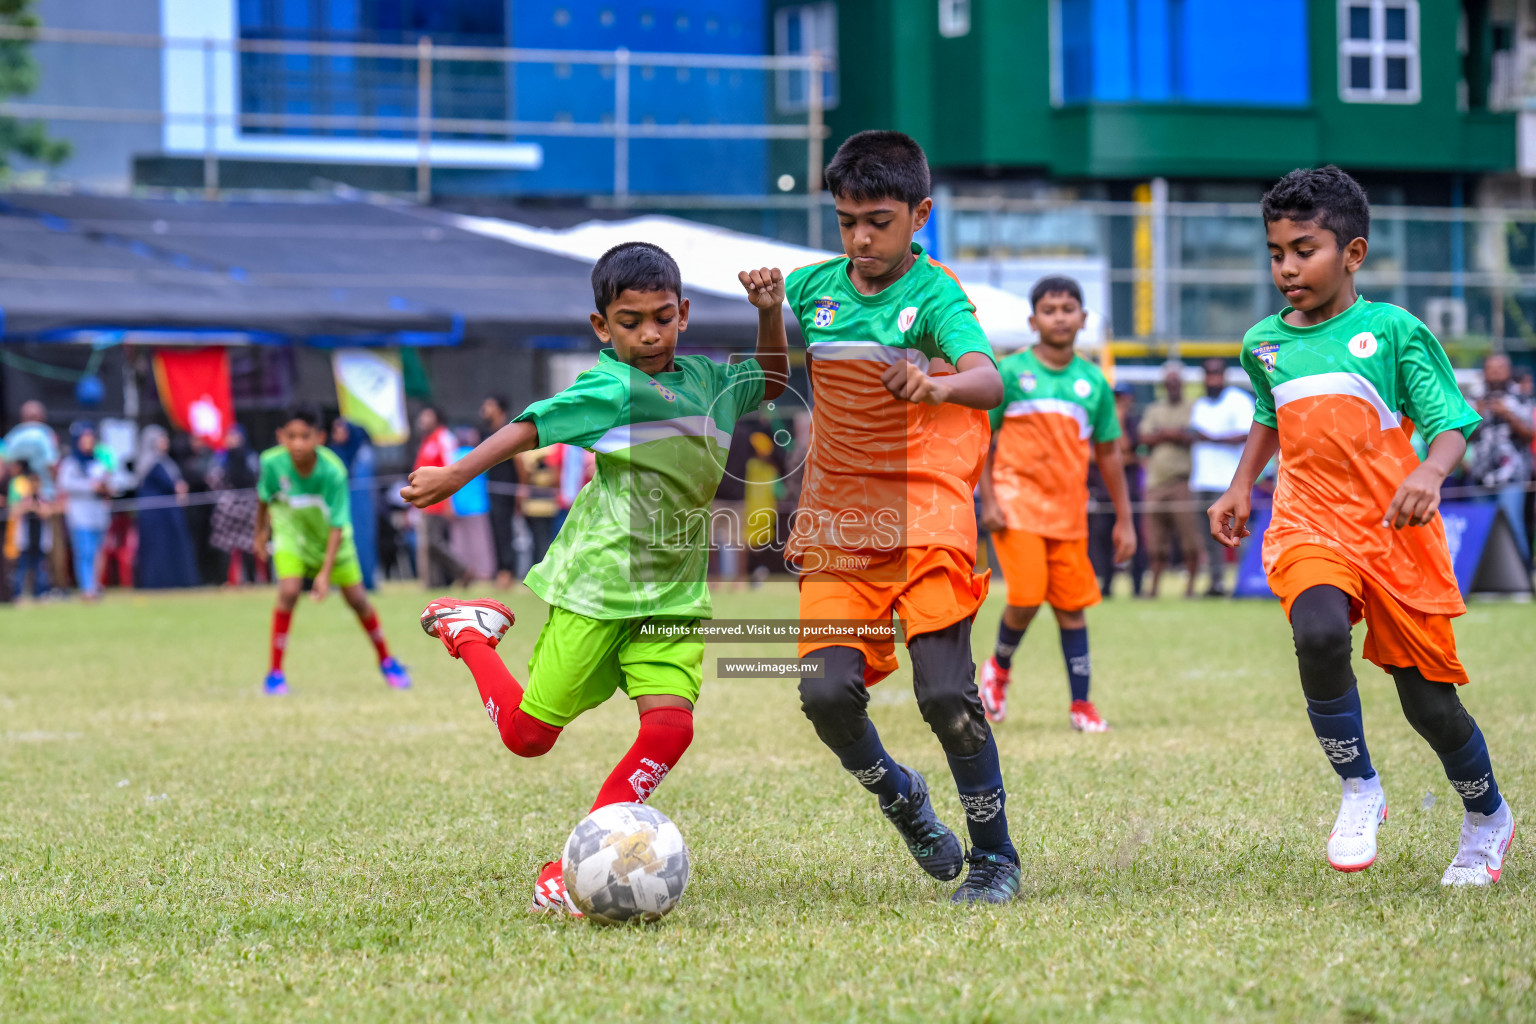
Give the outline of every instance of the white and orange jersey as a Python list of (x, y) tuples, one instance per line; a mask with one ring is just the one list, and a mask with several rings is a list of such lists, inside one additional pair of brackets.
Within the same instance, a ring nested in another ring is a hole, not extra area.
[(1399, 307), (1360, 299), (1347, 311), (1319, 325), (1298, 328), (1284, 322), (1284, 311), (1259, 322), (1244, 338), (1241, 360), (1257, 391), (1256, 421), (1279, 431), (1280, 472), (1263, 552), (1266, 569), (1272, 569), (1284, 551), (1299, 544), (1319, 544), (1337, 551), (1405, 605), (1429, 614), (1459, 615), (1466, 610), (1454, 574), (1442, 521), (1396, 530), (1383, 524), (1384, 514), (1401, 483), (1421, 462), (1410, 442), (1415, 423), (1426, 440), (1450, 429), (1470, 433), (1481, 420), (1461, 394), (1442, 346), (1421, 322)]
[(916, 263), (898, 281), (875, 295), (861, 295), (848, 280), (848, 259), (840, 258), (792, 271), (786, 282), (787, 297), (808, 346), (813, 395), (812, 440), (788, 552), (795, 559), (811, 547), (858, 551), (935, 546), (953, 547), (974, 557), (977, 536), (972, 495), (984, 461), (989, 435), (986, 412), (953, 404), (917, 405), (894, 398), (880, 378), (892, 364), (908, 360), (934, 376), (953, 372), (961, 357), (975, 351), (993, 357), (969, 300), (951, 273), (915, 246)]
[(1121, 435), (1112, 390), (1100, 369), (1076, 354), (1061, 370), (1044, 365), (1031, 349), (1004, 358), (998, 366), (1004, 385), (1004, 399), (989, 417), (998, 443), (992, 466), (993, 487), (1009, 528), (1056, 539), (1077, 539), (1087, 536), (1088, 472), (1092, 444), (1113, 441)]

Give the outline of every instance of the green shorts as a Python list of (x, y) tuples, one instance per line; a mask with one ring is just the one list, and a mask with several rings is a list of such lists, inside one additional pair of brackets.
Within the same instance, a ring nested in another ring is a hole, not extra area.
[[(273, 573), (278, 580), (293, 578), (314, 578), (318, 573), (322, 564), (318, 561), (310, 562), (296, 552), (279, 550), (273, 553)], [(340, 588), (362, 583), (362, 573), (355, 547), (352, 543), (343, 543), (338, 551), (331, 573), (330, 581), (333, 586)]]
[[(697, 702), (702, 685), (703, 642), (688, 631), (699, 620), (658, 618), (598, 620), (551, 605), (547, 622), (538, 635), (529, 664), (529, 683), (520, 709), (547, 724), (563, 728), (584, 712), (604, 702), (621, 689), (631, 700), (646, 695), (670, 695)], [(659, 628), (666, 631), (652, 640), (646, 633)]]

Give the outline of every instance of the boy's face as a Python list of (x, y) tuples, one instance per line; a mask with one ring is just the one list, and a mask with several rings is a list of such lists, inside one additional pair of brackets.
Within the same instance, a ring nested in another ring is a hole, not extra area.
[(1356, 238), (1341, 247), (1333, 231), (1322, 227), (1316, 221), (1299, 221), (1283, 218), (1266, 225), (1273, 281), (1292, 307), (1300, 312), (1308, 312), (1323, 306), (1335, 298), (1363, 263), (1368, 246), (1366, 239)]
[(878, 280), (898, 272), (910, 253), (913, 235), (925, 226), (932, 208), (932, 200), (926, 197), (913, 208), (900, 199), (890, 198), (864, 200), (836, 197), (835, 206), (843, 249), (859, 276), (867, 280)]
[(278, 442), (284, 447), (295, 462), (306, 463), (313, 457), (320, 438), (320, 432), (301, 420), (295, 419), (279, 427), (277, 431)]
[(613, 346), (615, 357), (649, 375), (671, 370), (679, 333), (687, 329), (689, 302), (670, 291), (641, 291), (626, 289), (611, 301), (604, 315), (591, 314), (590, 319), (595, 333), (602, 342)]
[(1074, 296), (1063, 292), (1050, 292), (1042, 296), (1035, 306), (1030, 319), (1030, 326), (1039, 333), (1043, 343), (1057, 347), (1068, 347), (1073, 345), (1076, 336), (1084, 327), (1086, 320), (1086, 312)]

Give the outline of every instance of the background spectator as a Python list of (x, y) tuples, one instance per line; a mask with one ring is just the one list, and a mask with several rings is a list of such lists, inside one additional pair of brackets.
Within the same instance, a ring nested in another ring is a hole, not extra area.
[[(451, 502), (445, 501), (422, 510), (417, 530), (418, 569), (421, 580), (429, 588), (443, 587), (464, 578), (465, 569), (452, 552), (451, 524), (453, 513)], [(427, 406), (418, 413), (417, 426), (422, 439), (412, 468), (448, 466), (455, 460), (459, 446), (457, 440), (443, 423), (439, 412), (435, 407)]]
[(198, 584), (210, 583), (222, 578), (228, 566), (222, 554), (211, 544), (213, 504), (206, 495), (211, 496), (212, 489), (208, 480), (208, 474), (216, 452), (202, 437), (178, 434), (172, 441), (172, 454), (186, 486), (183, 495), (200, 496), (181, 503), (192, 549)]
[(1484, 359), (1482, 396), (1473, 404), (1484, 420), (1472, 437), (1470, 448), (1470, 477), (1473, 484), (1490, 490), (1513, 529), (1523, 559), (1529, 562), (1531, 551), (1526, 522), (1526, 498), (1531, 480), (1531, 445), (1536, 433), (1533, 417), (1536, 407), (1520, 393), (1514, 382), (1509, 356), (1494, 352)]
[(98, 564), (103, 542), (110, 520), (108, 466), (97, 458), (97, 440), (94, 424), (80, 420), (71, 426), (71, 450), (58, 466), (58, 489), (66, 501), (65, 516), (76, 583), (86, 601), (99, 598), (101, 570)]
[[(1226, 363), (1217, 357), (1204, 362), (1205, 394), (1195, 400), (1191, 408), (1192, 466), (1190, 482), (1198, 507), (1203, 509), (1214, 503), (1225, 491), (1234, 477), (1245, 440), (1252, 424), (1255, 405), (1253, 398), (1244, 389), (1226, 385)], [(1210, 576), (1207, 596), (1222, 596), (1226, 594), (1225, 570), (1227, 551), (1207, 530), (1204, 537)]]
[(211, 545), (228, 560), (222, 575), (227, 585), (235, 586), (247, 580), (259, 578), (265, 580), (265, 554), (254, 551), (257, 504), (255, 489), (259, 473), (259, 453), (250, 446), (242, 427), (233, 423), (226, 433), (224, 450), (216, 455), (209, 468), (208, 483), (217, 494), (212, 515)]
[[(496, 571), (494, 545), (489, 518), (489, 498), (486, 474), (481, 474), (456, 492), (451, 499), (455, 517), (451, 524), (451, 539), (454, 555), (465, 568), (465, 577), (471, 579), (491, 579)], [(480, 441), (480, 434), (473, 427), (461, 427), (455, 432), (460, 446), (454, 458), (466, 457)]]
[(7, 460), (23, 468), (26, 474), (34, 477), (40, 489), (38, 497), (43, 501), (52, 501), (54, 494), (54, 471), (59, 459), (59, 446), (56, 434), (46, 423), (46, 409), (41, 401), (30, 400), (23, 403), (20, 409), (20, 422), (5, 436), (4, 443)]
[(1193, 596), (1204, 546), (1203, 516), (1199, 511), (1190, 487), (1192, 464), (1190, 423), (1192, 406), (1186, 399), (1182, 365), (1175, 362), (1164, 366), (1163, 379), (1164, 397), (1148, 406), (1140, 421), (1140, 442), (1148, 448), (1146, 463), (1146, 534), (1151, 573), (1149, 596), (1157, 597), (1162, 573), (1173, 561), (1176, 548), (1188, 572), (1184, 596)]
[(560, 446), (553, 445), (521, 453), (518, 457), (526, 484), (526, 491), (521, 504), (523, 515), (532, 536), (532, 564), (538, 564), (545, 556), (556, 532), (556, 518), (560, 511), (558, 496), (560, 477)]
[(7, 557), (14, 566), (13, 591), (17, 601), (25, 596), (30, 580), (33, 598), (45, 597), (50, 588), (50, 578), (47, 566), (48, 555), (52, 548), (52, 530), (49, 520), (49, 504), (41, 497), (41, 477), (25, 462), (12, 462), (12, 473), (8, 488), (8, 514), (5, 546)]
[(178, 501), (188, 490), (176, 464), (169, 456), (169, 437), (164, 428), (152, 425), (143, 428), (135, 461), (137, 496), (146, 506), (139, 509), (137, 517), (138, 546), (135, 576), (137, 586), (146, 589), (190, 587), (198, 584), (197, 569), (186, 520)]
[[(501, 589), (509, 588), (515, 577), (517, 568), (514, 538), (515, 519), (519, 512), (518, 486), (520, 481), (520, 460), (513, 458), (492, 467), (487, 473), (489, 517), (496, 567), (496, 584)], [(508, 423), (507, 402), (499, 396), (489, 396), (481, 403), (480, 414), (487, 436), (493, 434)]]
[(350, 507), (356, 548), (365, 589), (375, 590), (379, 558), (379, 532), (375, 451), (368, 433), (364, 428), (344, 418), (338, 418), (333, 422), (328, 446), (340, 457), (348, 473)]

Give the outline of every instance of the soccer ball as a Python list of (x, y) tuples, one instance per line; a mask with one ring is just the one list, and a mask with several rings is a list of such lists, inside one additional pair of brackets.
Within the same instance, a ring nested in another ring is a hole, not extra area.
[(651, 923), (674, 909), (689, 882), (691, 857), (677, 826), (660, 811), (640, 803), (619, 803), (597, 808), (574, 828), (565, 846), (562, 861), (563, 880), (568, 894), (589, 919), (603, 923), (621, 923), (637, 918)]

